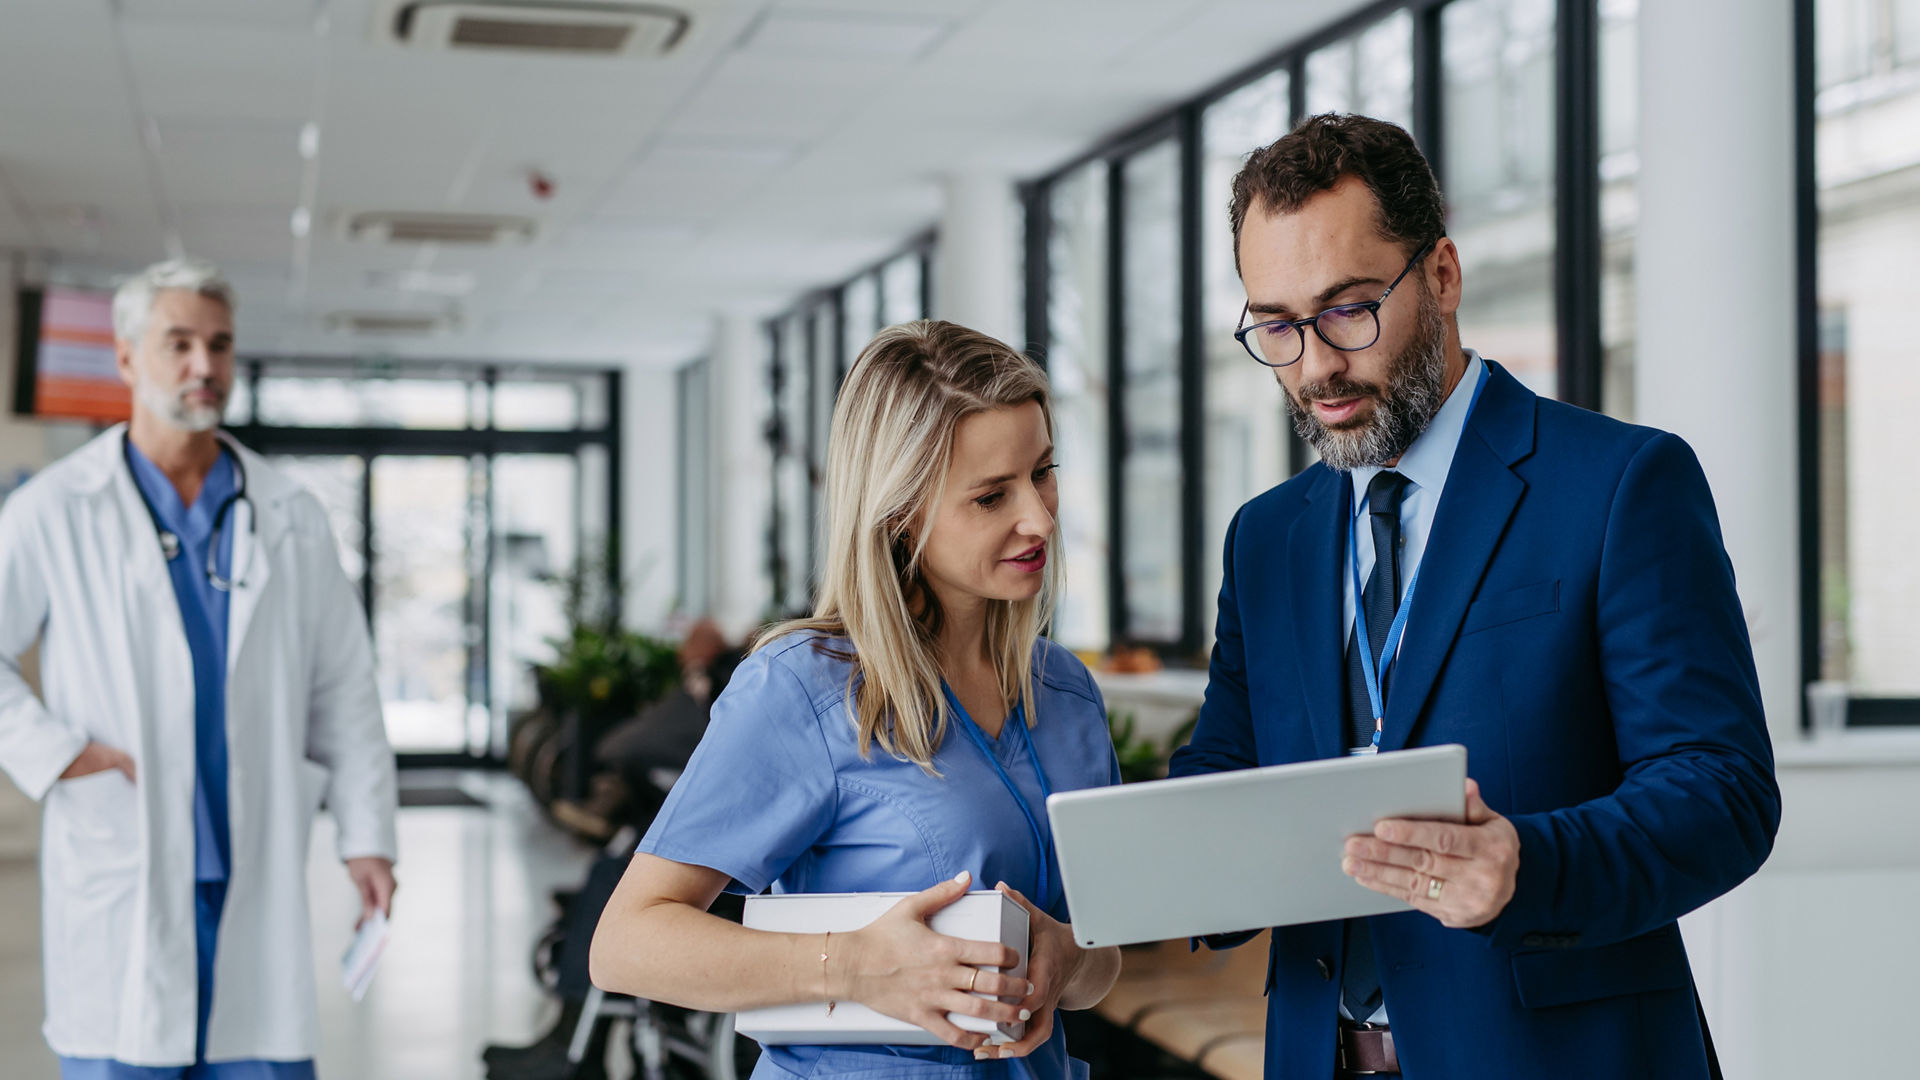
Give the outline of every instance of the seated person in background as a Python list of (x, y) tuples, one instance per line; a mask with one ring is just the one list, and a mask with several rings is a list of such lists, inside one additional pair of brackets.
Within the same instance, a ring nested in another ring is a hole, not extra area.
[[(854, 1001), (935, 1032), (948, 1046), (773, 1046), (758, 1061), (756, 1080), (884, 1071), (890, 1077), (1004, 1076), (1017, 1066), (996, 1058), (1024, 1057), (1035, 1080), (1063, 1080), (1075, 1074), (1052, 1010), (1092, 1006), (1119, 972), (1116, 949), (1081, 951), (1071, 934), (1044, 805), (1047, 793), (1118, 782), (1101, 698), (1083, 664), (1042, 638), (1060, 577), (1052, 549), (1057, 505), (1049, 389), (1034, 362), (992, 338), (945, 322), (913, 322), (881, 332), (849, 371), (832, 423), (825, 497), (828, 555), (814, 617), (771, 628), (716, 702), (707, 735), (646, 836), (600, 922), (591, 957), (594, 982), (608, 990), (718, 1012), (788, 1003)], [(724, 889), (754, 894), (774, 885), (786, 892), (919, 891), (863, 931), (825, 936), (752, 931), (707, 913)], [(1033, 933), (1028, 981), (981, 970), (1013, 961), (1005, 946), (940, 938), (925, 921), (977, 883), (998, 885), (1027, 908)], [(997, 1047), (948, 1021), (950, 1011), (1005, 1022), (1031, 1019), (1022, 1041)], [(1007, 1005), (968, 991), (1018, 999)]]

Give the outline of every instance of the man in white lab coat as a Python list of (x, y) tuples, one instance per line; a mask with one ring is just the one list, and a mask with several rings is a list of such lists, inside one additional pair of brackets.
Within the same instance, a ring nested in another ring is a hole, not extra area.
[[(394, 889), (396, 766), (384, 730), (366, 622), (340, 566), (324, 511), (315, 498), (216, 430), (234, 378), (232, 292), (211, 265), (177, 260), (147, 269), (120, 289), (113, 308), (117, 368), (134, 393), (133, 418), (42, 472), (0, 506), (0, 768), (44, 807), (42, 866), (47, 1019), (43, 1030), (67, 1080), (297, 1080), (312, 1077), (319, 1031), (305, 878), (310, 821), (324, 798), (338, 822), (339, 850), (368, 914), (388, 909)], [(16, 661), (38, 639), (44, 702), (24, 682)]]

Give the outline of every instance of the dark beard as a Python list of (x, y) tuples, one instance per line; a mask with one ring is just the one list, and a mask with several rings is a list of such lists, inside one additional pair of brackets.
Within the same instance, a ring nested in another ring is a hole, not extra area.
[[(1422, 287), (1413, 337), (1389, 365), (1388, 386), (1383, 394), (1378, 386), (1337, 378), (1327, 382), (1301, 385), (1299, 398), (1282, 390), (1298, 436), (1312, 445), (1326, 466), (1342, 472), (1395, 460), (1424, 432), (1443, 404), (1447, 365), (1446, 328), (1434, 298)], [(1309, 407), (1311, 402), (1364, 396), (1373, 399), (1373, 409), (1358, 426), (1333, 429), (1322, 423)]]

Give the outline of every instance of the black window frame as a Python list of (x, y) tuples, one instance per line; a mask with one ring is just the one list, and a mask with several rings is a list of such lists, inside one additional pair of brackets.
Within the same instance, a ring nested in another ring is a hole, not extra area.
[[(1817, 149), (1818, 43), (1818, 0), (1793, 0), (1794, 165), (1797, 346), (1796, 381), (1800, 639), (1800, 727), (1810, 733), (1815, 722), (1806, 699), (1805, 688), (1821, 678), (1821, 569), (1823, 562), (1821, 516), (1820, 421), (1819, 192)], [(1879, 729), (1920, 726), (1920, 696), (1861, 695), (1848, 698), (1845, 727)]]
[[(931, 318), (933, 263), (938, 231), (930, 228), (835, 284), (807, 292), (791, 305), (764, 321), (770, 354), (766, 374), (770, 412), (762, 433), (771, 461), (769, 521), (765, 536), (764, 560), (772, 590), (771, 607), (784, 616), (793, 574), (804, 572), (809, 606), (817, 588), (821, 552), (818, 528), (809, 528), (802, 552), (787, 552), (786, 517), (796, 512), (817, 523), (823, 500), (824, 476), (814, 466), (814, 450), (828, 435), (818, 422), (813, 379), (821, 371), (819, 321), (830, 319), (838, 351), (833, 368), (832, 396), (835, 400), (858, 346), (885, 325), (883, 269), (905, 256), (919, 259), (919, 318)], [(790, 455), (798, 455), (809, 477), (803, 506), (787, 507), (780, 484), (781, 467)], [(858, 283), (871, 287), (875, 299), (874, 326), (868, 328), (849, 326), (846, 292)], [(799, 377), (806, 409), (802, 431), (790, 432), (780, 408), (787, 381)], [(800, 355), (788, 356), (782, 328), (795, 319), (802, 326)]]
[[(478, 512), (486, 537), (479, 583), (470, 580), (463, 613), (468, 629), (466, 684), (469, 702), (493, 710), (492, 631), (490, 587), (496, 525), (491, 479), (494, 459), (500, 455), (531, 454), (577, 455), (587, 447), (600, 447), (606, 455), (605, 497), (608, 523), (603, 548), (612, 572), (606, 585), (613, 610), (622, 610), (620, 530), (623, 522), (623, 371), (617, 367), (456, 359), (381, 360), (260, 353), (240, 357), (236, 365), (247, 374), (249, 393), (246, 421), (223, 428), (243, 445), (262, 455), (354, 456), (362, 460), (360, 554), (364, 568), (359, 597), (371, 632), (377, 592), (374, 569), (375, 522), (371, 506), (373, 462), (378, 457), (443, 456), (479, 461), (488, 475), (488, 498), (479, 501)], [(456, 429), (262, 424), (256, 421), (261, 382), (273, 380), (275, 367), (295, 369), (281, 378), (317, 376), (353, 379), (426, 379), (488, 386), (486, 423), (476, 424), (469, 404), (468, 427)], [(494, 427), (493, 391), (503, 379), (510, 381), (558, 379), (601, 382), (605, 405), (601, 424), (561, 430), (504, 430)], [(401, 768), (505, 768), (505, 747), (490, 744), (482, 751), (402, 752), (396, 755)], [(578, 550), (585, 552), (581, 500), (576, 500), (575, 530)]]
[[(1217, 541), (1204, 535), (1205, 372), (1201, 224), (1204, 112), (1210, 105), (1278, 69), (1289, 72), (1289, 116), (1295, 122), (1305, 114), (1305, 57), (1403, 10), (1413, 18), (1413, 132), (1445, 188), (1440, 13), (1451, 0), (1380, 0), (1283, 46), (1201, 92), (1126, 127), (1020, 186), (1026, 255), (1024, 319), (1028, 354), (1045, 366), (1049, 344), (1051, 193), (1053, 186), (1088, 164), (1104, 163), (1108, 175), (1109, 428), (1108, 646), (1148, 646), (1171, 663), (1204, 665), (1202, 545)], [(1118, 301), (1125, 234), (1119, 164), (1130, 154), (1170, 132), (1182, 141), (1180, 225), (1182, 483), (1182, 630), (1177, 640), (1145, 641), (1129, 632), (1123, 575), (1126, 537), (1120, 526), (1125, 438), (1125, 323)], [(1555, 164), (1556, 200), (1554, 283), (1559, 397), (1596, 412), (1602, 407), (1602, 388), (1599, 46), (1597, 0), (1555, 0)], [(1289, 438), (1287, 470), (1296, 473), (1306, 462), (1305, 446)]]

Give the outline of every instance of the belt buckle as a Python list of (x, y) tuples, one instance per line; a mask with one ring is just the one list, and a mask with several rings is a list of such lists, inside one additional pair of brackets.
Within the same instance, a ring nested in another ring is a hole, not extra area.
[(1336, 1034), (1336, 1069), (1354, 1076), (1396, 1075), (1373, 1070), (1364, 1070), (1350, 1067), (1347, 1060), (1347, 1035), (1363, 1031), (1377, 1031), (1390, 1030), (1385, 1025), (1377, 1026), (1370, 1023), (1360, 1022), (1355, 1026), (1337, 1025)]

